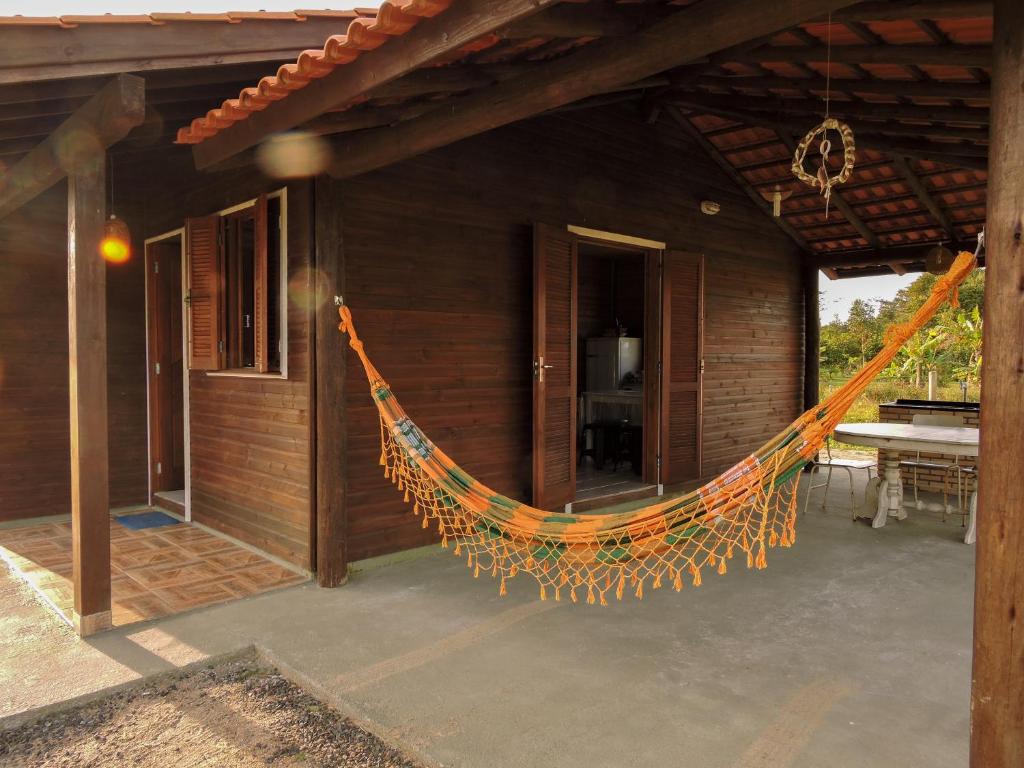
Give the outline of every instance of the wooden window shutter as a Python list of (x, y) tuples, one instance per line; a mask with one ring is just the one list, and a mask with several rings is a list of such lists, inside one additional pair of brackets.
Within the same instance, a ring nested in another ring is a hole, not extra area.
[(662, 357), (661, 482), (667, 484), (693, 480), (701, 476), (702, 422), (703, 330), (704, 321), (703, 298), (703, 255), (676, 251), (665, 251), (663, 260), (662, 281), (662, 316), (661, 339)]
[(269, 370), (268, 298), (269, 293), (268, 262), (268, 239), (267, 200), (266, 195), (260, 195), (257, 200), (254, 213), (254, 366), (257, 371), (264, 372)]
[(222, 318), (222, 279), (220, 237), (221, 218), (215, 215), (206, 217), (187, 219), (186, 224), (188, 271), (187, 297), (189, 324), (189, 368), (193, 370), (216, 370), (223, 367)]

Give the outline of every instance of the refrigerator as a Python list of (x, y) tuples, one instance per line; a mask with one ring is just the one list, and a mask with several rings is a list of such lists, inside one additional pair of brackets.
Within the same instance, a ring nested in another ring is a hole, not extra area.
[(598, 337), (585, 339), (585, 390), (592, 392), (604, 392), (621, 390), (623, 380), (627, 374), (639, 372), (642, 367), (642, 339), (638, 337)]

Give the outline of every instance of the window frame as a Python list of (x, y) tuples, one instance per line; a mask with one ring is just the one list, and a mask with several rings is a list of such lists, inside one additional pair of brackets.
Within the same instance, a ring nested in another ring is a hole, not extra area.
[[(279, 199), (278, 248), (279, 265), (278, 274), (278, 342), (280, 349), (280, 370), (263, 372), (250, 368), (223, 368), (203, 371), (207, 376), (227, 378), (288, 379), (288, 299), (287, 295), (288, 275), (288, 261), (287, 234), (288, 230), (287, 199), (287, 188), (283, 187), (265, 194), (266, 201)], [(233, 215), (257, 206), (259, 197), (241, 202), (211, 214), (225, 220)], [(224, 262), (224, 244), (222, 241), (220, 266), (222, 294), (226, 294), (227, 286)], [(191, 323), (189, 323), (188, 336), (190, 346), (192, 341)]]

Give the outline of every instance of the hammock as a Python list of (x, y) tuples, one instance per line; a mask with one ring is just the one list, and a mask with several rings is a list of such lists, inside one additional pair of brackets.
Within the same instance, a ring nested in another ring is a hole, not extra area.
[(765, 568), (767, 548), (794, 544), (800, 470), (816, 458), (825, 440), (869, 383), (889, 364), (906, 341), (931, 319), (946, 300), (957, 306), (957, 288), (976, 265), (976, 256), (962, 251), (948, 273), (937, 281), (929, 298), (908, 322), (887, 328), (883, 349), (840, 389), (804, 414), (753, 454), (695, 491), (626, 512), (606, 514), (571, 514), (543, 511), (503, 496), (474, 479), (431, 442), (410, 419), (367, 356), (348, 307), (340, 307), (340, 330), (349, 334), (349, 344), (361, 359), (380, 418), (382, 450), (380, 460), (384, 472), (422, 519), (424, 529), (435, 521), (443, 547), (453, 546), (456, 556), (463, 556), (476, 577), (483, 571), (500, 580), (500, 595), (506, 594), (506, 580), (525, 571), (539, 582), (541, 599), (560, 599), (565, 591), (575, 603), (584, 592), (588, 603), (606, 605), (609, 592), (620, 600), (627, 586), (640, 599), (647, 583), (655, 590), (666, 583), (681, 591), (686, 580), (699, 587), (705, 568), (724, 574), (734, 554), (743, 553), (747, 567)]

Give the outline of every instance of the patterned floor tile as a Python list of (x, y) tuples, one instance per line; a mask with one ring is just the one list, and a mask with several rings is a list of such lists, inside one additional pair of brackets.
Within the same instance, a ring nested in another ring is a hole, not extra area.
[[(111, 563), (112, 619), (116, 627), (254, 594), (304, 581), (305, 577), (206, 530), (187, 524), (134, 531), (111, 519)], [(0, 556), (42, 593), (68, 617), (72, 614), (73, 600), (70, 523), (44, 523), (0, 530)]]

